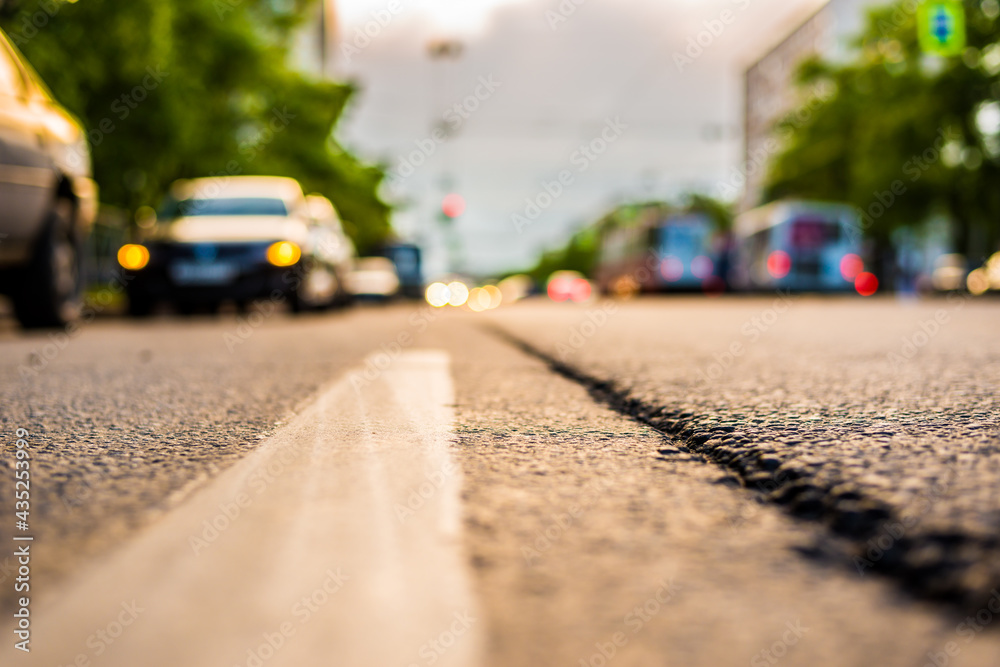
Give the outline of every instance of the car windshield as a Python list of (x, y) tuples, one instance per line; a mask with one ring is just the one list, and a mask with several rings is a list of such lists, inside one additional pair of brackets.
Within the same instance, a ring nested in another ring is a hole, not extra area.
[(207, 199), (187, 199), (178, 201), (171, 199), (165, 205), (160, 217), (166, 219), (188, 216), (224, 216), (239, 215), (284, 216), (289, 214), (284, 201), (276, 198), (209, 198)]

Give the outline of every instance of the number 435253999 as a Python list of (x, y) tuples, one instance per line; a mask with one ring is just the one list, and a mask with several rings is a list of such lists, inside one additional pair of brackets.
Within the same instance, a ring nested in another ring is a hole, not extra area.
[(15, 457), (15, 515), (17, 520), (16, 527), (23, 531), (28, 530), (28, 522), (30, 506), (30, 456), (27, 447), (28, 443), (25, 439), (29, 432), (21, 427), (16, 430), (17, 435)]

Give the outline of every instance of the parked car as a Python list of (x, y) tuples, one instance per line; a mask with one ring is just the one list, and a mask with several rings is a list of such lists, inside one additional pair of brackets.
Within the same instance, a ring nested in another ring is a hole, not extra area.
[(1000, 292), (1000, 252), (996, 252), (990, 256), (988, 260), (980, 267), (972, 271), (967, 278), (967, 287), (971, 294), (978, 296), (989, 292)]
[(233, 301), (243, 308), (255, 300), (287, 301), (293, 312), (332, 305), (338, 294), (337, 268), (316, 245), (310, 233), (310, 214), (300, 185), (294, 178), (242, 176), (177, 181), (172, 187), (154, 223), (134, 243), (123, 246), (117, 256), (125, 271), (130, 314), (137, 316), (149, 315), (157, 303), (166, 302), (185, 313), (200, 307), (215, 310), (224, 301)]
[(348, 289), (354, 297), (375, 300), (388, 300), (396, 296), (400, 289), (400, 281), (393, 263), (390, 259), (383, 257), (368, 257), (358, 260), (355, 270), (351, 273), (348, 285)]
[(940, 292), (954, 292), (966, 289), (967, 277), (969, 272), (966, 267), (967, 261), (964, 255), (956, 253), (949, 253), (939, 256), (935, 261), (931, 281), (934, 290)]
[(410, 243), (394, 242), (383, 246), (378, 254), (387, 258), (393, 262), (400, 284), (400, 294), (405, 297), (413, 299), (423, 299), (426, 285), (423, 277), (422, 258), (422, 251), (420, 247)]
[(97, 204), (97, 188), (91, 177), (91, 162), (85, 134), (80, 123), (58, 104), (37, 75), (0, 31), (0, 209), (0, 292), (12, 298), (15, 315), (24, 327), (54, 327), (67, 325), (80, 313), (82, 247), (95, 216)]
[(324, 196), (314, 194), (306, 197), (306, 202), (309, 215), (311, 244), (320, 260), (332, 267), (334, 279), (336, 280), (334, 303), (341, 304), (349, 302), (352, 296), (346, 287), (357, 256), (355, 245), (344, 231), (341, 220), (332, 202)]

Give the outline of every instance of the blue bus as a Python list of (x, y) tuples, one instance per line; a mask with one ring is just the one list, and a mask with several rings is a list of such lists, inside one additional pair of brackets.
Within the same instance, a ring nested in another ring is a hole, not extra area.
[(699, 212), (664, 214), (656, 207), (651, 207), (639, 215), (637, 223), (607, 230), (602, 236), (599, 260), (595, 278), (603, 293), (624, 295), (632, 293), (713, 291), (723, 291), (728, 270), (728, 240), (726, 235), (719, 232), (714, 222), (707, 214)]
[(846, 204), (808, 201), (780, 201), (748, 211), (737, 217), (734, 227), (734, 244), (732, 282), (737, 289), (752, 290), (788, 289), (795, 291), (849, 291), (855, 289), (855, 281), (865, 270), (862, 255), (860, 221), (855, 210)]

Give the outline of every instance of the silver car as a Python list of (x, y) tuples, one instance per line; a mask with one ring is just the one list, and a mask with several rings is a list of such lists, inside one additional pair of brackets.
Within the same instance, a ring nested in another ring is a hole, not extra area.
[(97, 189), (91, 177), (91, 162), (85, 134), (79, 122), (55, 101), (45, 86), (4, 35), (0, 31), (0, 291), (12, 299), (16, 316), (24, 327), (56, 327), (66, 325), (79, 314), (81, 301), (81, 264), (82, 246), (96, 213)]

